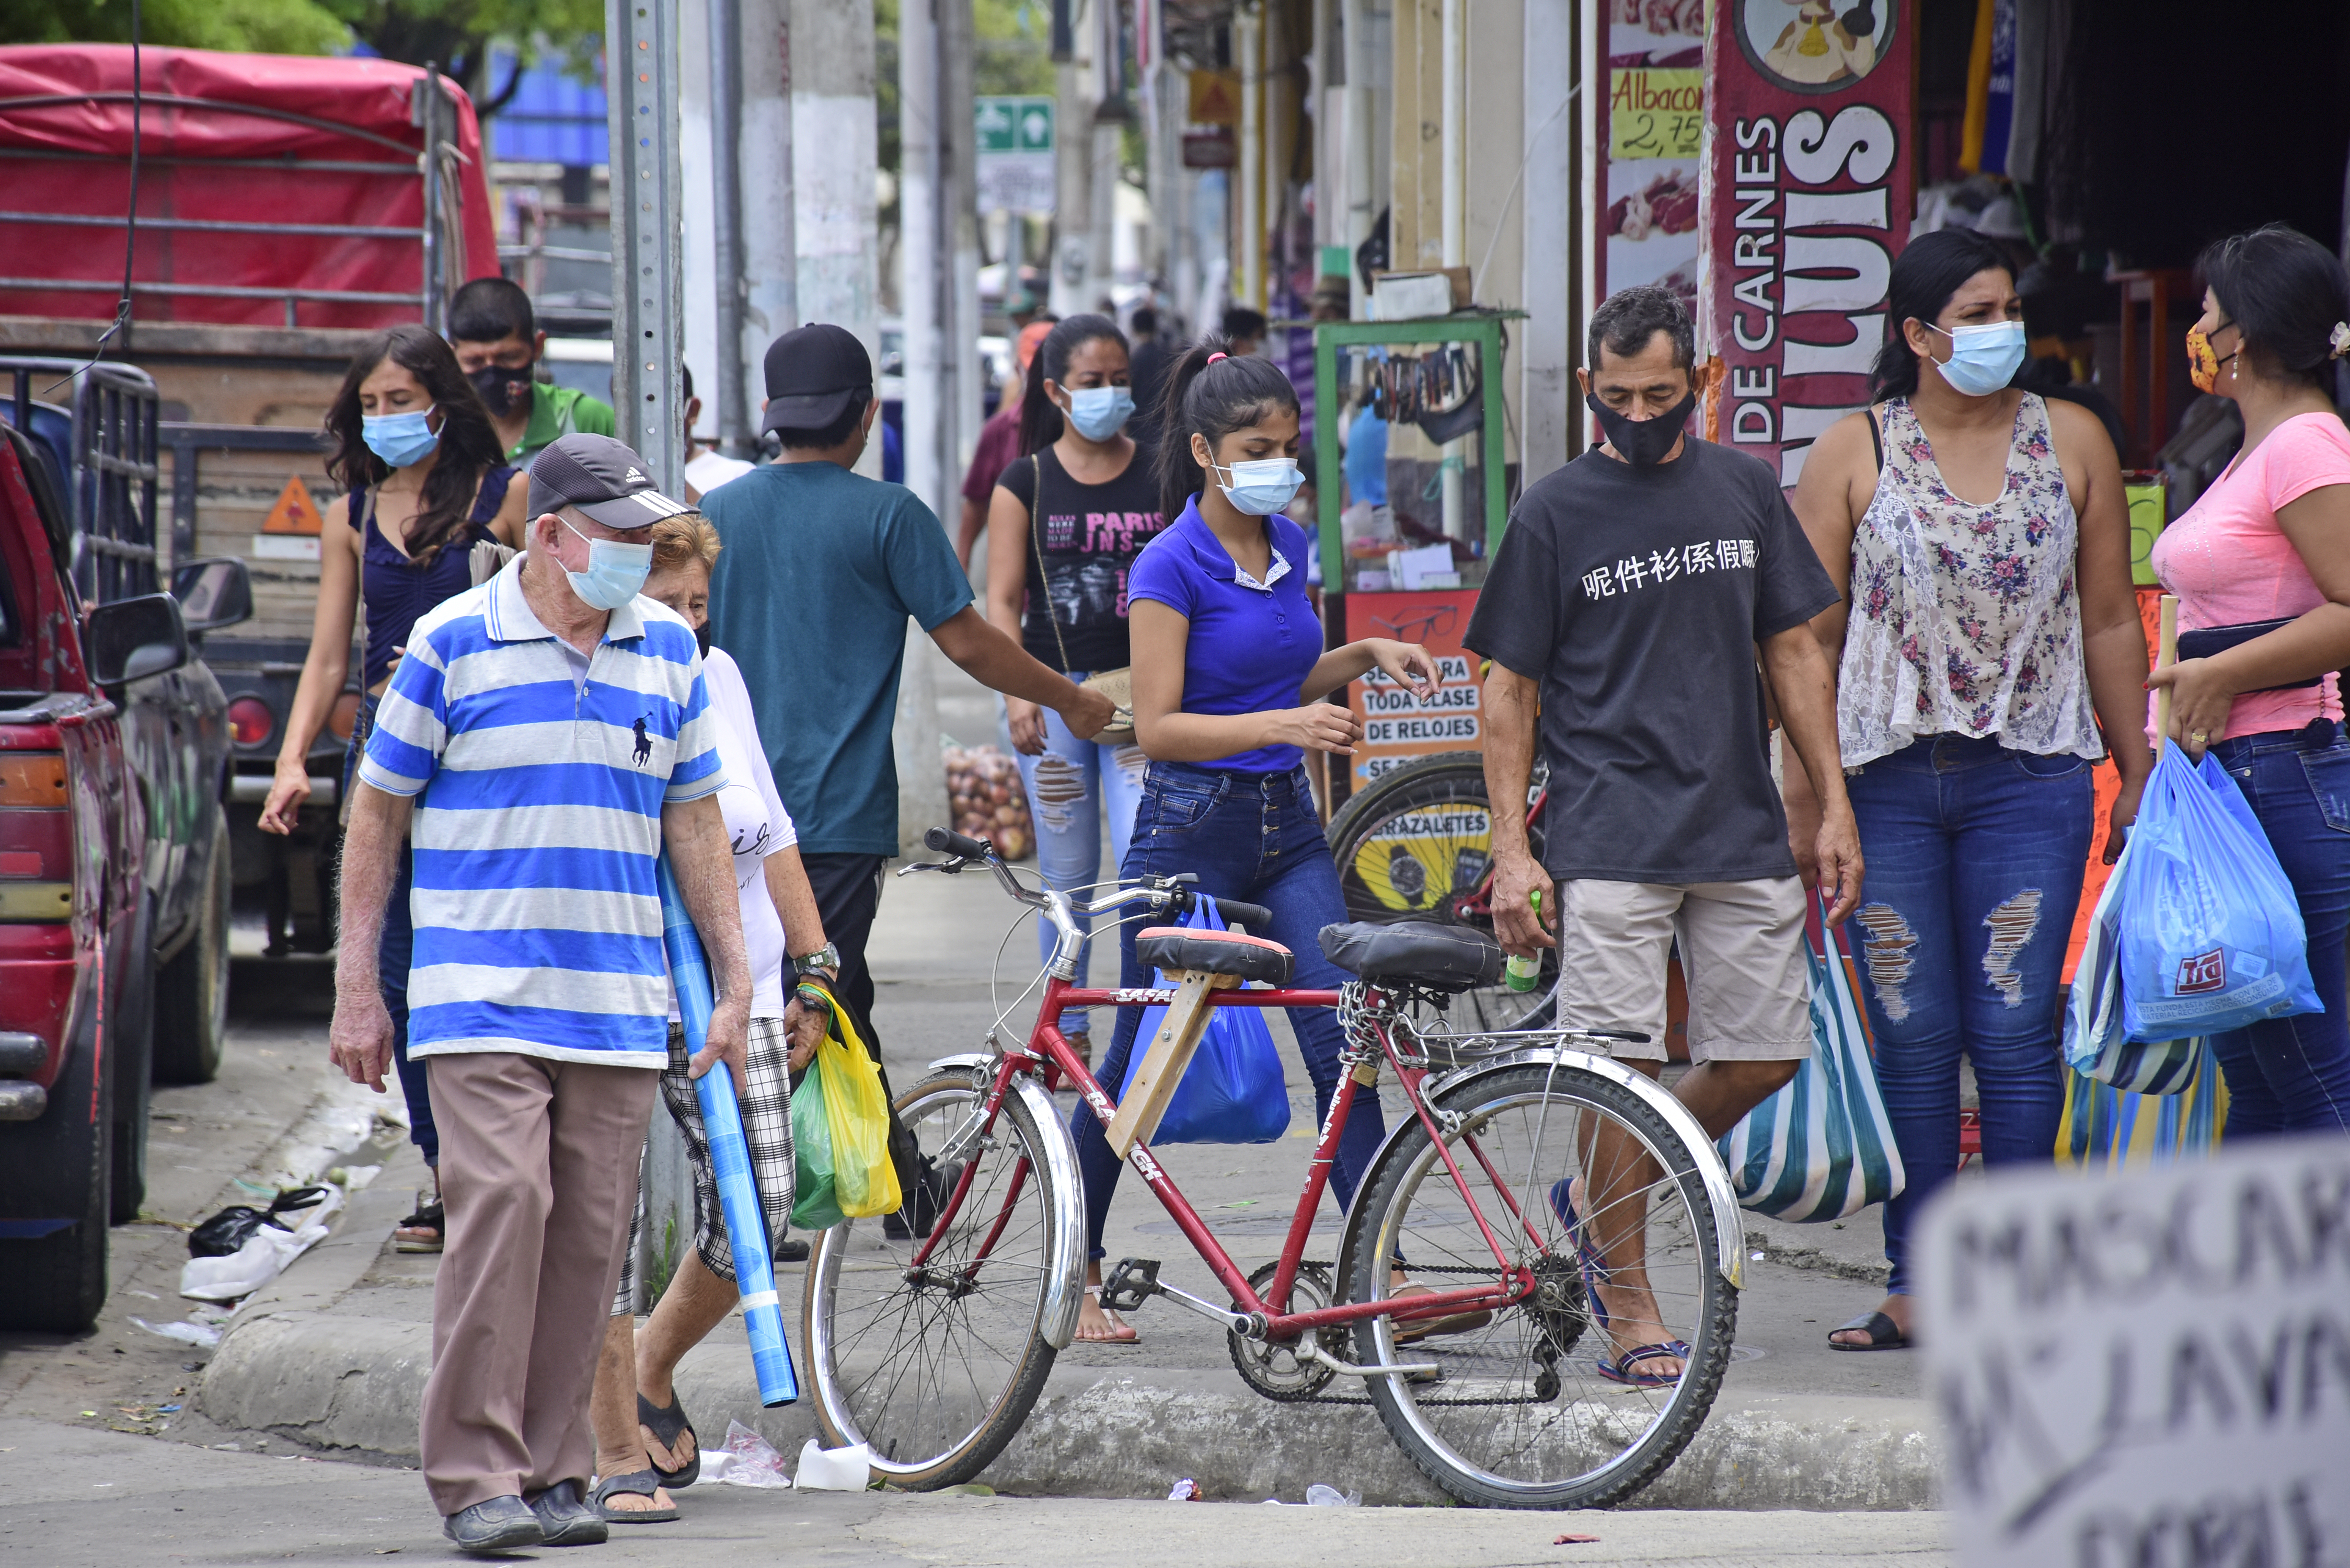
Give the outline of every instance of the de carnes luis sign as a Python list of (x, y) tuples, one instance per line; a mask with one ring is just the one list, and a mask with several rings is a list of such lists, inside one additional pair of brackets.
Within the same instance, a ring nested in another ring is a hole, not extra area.
[(1795, 483), (1812, 442), (1834, 421), (1866, 403), (1866, 372), (1887, 333), (1887, 285), (1892, 258), (1908, 234), (1913, 202), (1910, 60), (1914, 0), (1713, 0), (1706, 49), (1706, 155), (1700, 192), (1700, 353), (1719, 359), (1722, 375), (1708, 397), (1708, 434), (1771, 463), (1785, 487)]

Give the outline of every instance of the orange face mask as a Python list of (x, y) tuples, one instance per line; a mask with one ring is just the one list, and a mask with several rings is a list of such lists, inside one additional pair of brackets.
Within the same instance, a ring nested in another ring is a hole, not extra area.
[[(2209, 394), (2215, 391), (2220, 365), (2225, 362), (2218, 358), (2208, 336), (2198, 327), (2190, 327), (2185, 336), (2190, 381), (2199, 391)], [(2232, 361), (2236, 357), (2232, 354), (2227, 358)], [(2222, 323), (2223, 328), (2233, 323)]]

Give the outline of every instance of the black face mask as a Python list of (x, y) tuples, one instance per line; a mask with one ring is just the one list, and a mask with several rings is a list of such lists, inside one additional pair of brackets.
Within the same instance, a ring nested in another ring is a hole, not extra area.
[(709, 625), (706, 620), (694, 631), (700, 651), (706, 658), (712, 647)]
[(1586, 396), (1586, 404), (1599, 421), (1610, 446), (1634, 466), (1651, 466), (1661, 462), (1679, 437), (1696, 404), (1693, 389), (1673, 407), (1647, 421), (1634, 421), (1607, 407), (1595, 393)]
[(491, 364), (472, 374), (468, 379), (493, 416), (503, 417), (519, 406), (533, 380), (534, 373), (532, 368), (513, 369)]

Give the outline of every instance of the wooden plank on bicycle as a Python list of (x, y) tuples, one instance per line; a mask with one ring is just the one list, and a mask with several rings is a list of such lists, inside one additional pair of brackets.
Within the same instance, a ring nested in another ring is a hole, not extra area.
[(1241, 982), (1238, 976), (1194, 971), (1183, 973), (1177, 993), (1133, 1076), (1105, 1136), (1120, 1160), (1127, 1158), (1136, 1144), (1146, 1142), (1155, 1133), (1211, 1017), (1210, 992), (1237, 987)]

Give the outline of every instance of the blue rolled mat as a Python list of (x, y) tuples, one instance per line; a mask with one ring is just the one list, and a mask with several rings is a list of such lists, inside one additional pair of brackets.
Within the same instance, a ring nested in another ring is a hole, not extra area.
[[(754, 1179), (732, 1070), (722, 1061), (694, 1081), (729, 1241), (754, 1369), (764, 1406), (774, 1408), (796, 1402), (799, 1391), (783, 1325), (766, 1224)], [(665, 851), (658, 863), (664, 944), (689, 1054), (704, 1047), (714, 1006), (714, 987), (704, 951)]]

